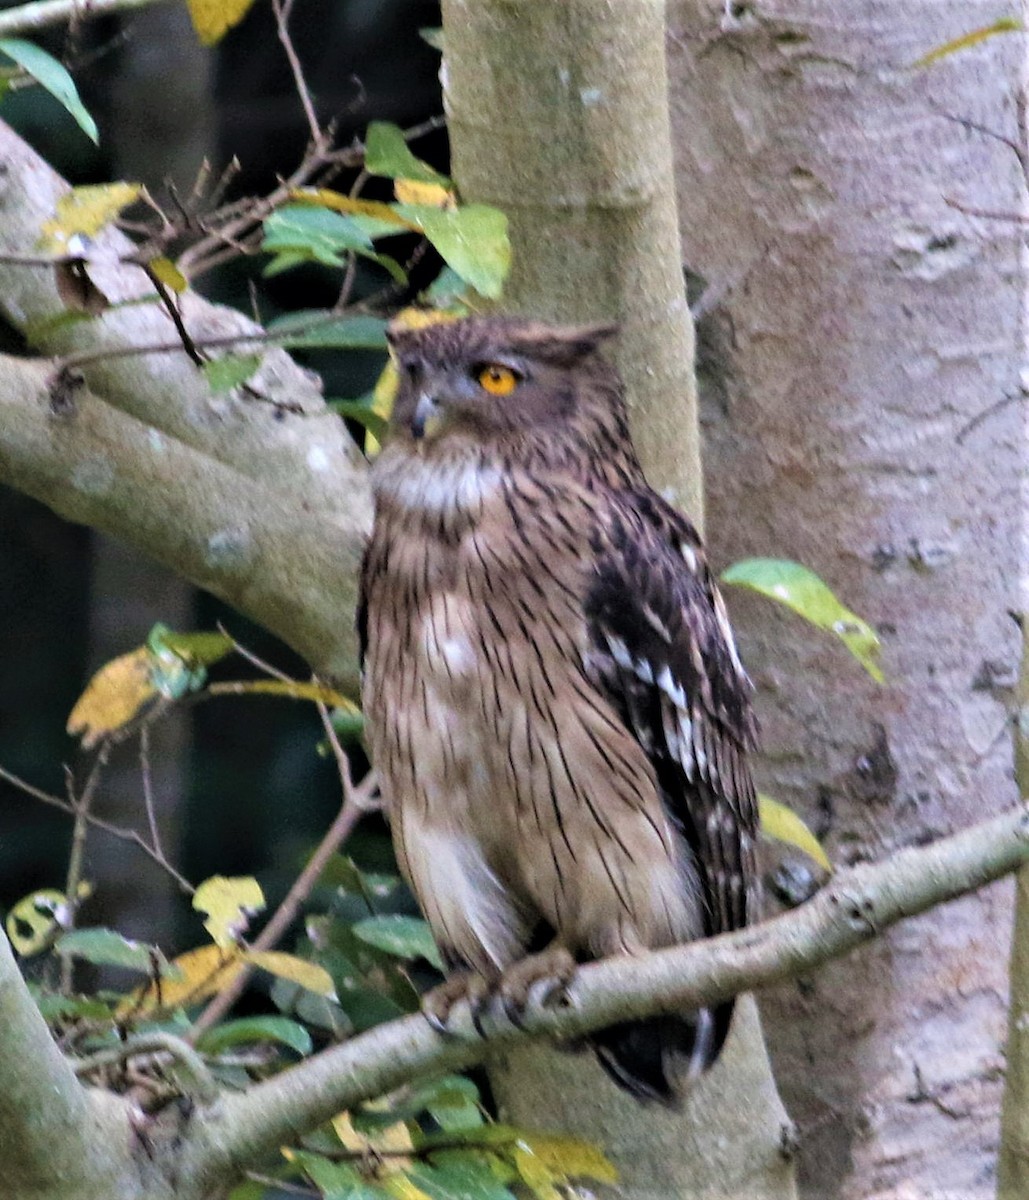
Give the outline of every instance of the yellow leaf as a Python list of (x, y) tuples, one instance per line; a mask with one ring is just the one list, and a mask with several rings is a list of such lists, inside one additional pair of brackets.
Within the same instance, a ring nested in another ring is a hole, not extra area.
[(142, 184), (119, 182), (108, 184), (77, 187), (61, 196), (57, 202), (55, 216), (43, 224), (42, 230), (41, 247), (51, 253), (64, 254), (69, 252), (69, 240), (75, 235), (93, 237), (117, 216), (120, 211), (135, 201), (142, 190)]
[(367, 216), (395, 225), (399, 228), (420, 232), (420, 226), (399, 214), (391, 205), (377, 201), (371, 201), (349, 196), (331, 189), (315, 188), (297, 188), (290, 191), (290, 199), (300, 203), (317, 205), (344, 214)]
[[(371, 411), (388, 422), (399, 387), (399, 374), (391, 356), (387, 361), (373, 389)], [(374, 458), (381, 448), (380, 441), (369, 431), (365, 433), (365, 451), (369, 458)]]
[(191, 21), (201, 43), (206, 46), (211, 46), (217, 43), (227, 32), (241, 21), (252, 5), (253, 0), (187, 0)]
[(378, 1181), (379, 1187), (396, 1200), (431, 1200), (430, 1195), (420, 1188), (405, 1174), (399, 1172), (395, 1174), (390, 1174)]
[(250, 917), (264, 909), (265, 899), (261, 887), (253, 877), (232, 877), (214, 876), (200, 884), (193, 897), (192, 905), (195, 910), (208, 914), (204, 924), (216, 945), (225, 950), (234, 946), (248, 926)]
[(760, 827), (764, 834), (778, 841), (792, 845), (805, 853), (829, 873), (834, 869), (819, 842), (799, 816), (787, 806), (763, 794), (758, 795)]
[(69, 716), (66, 728), (71, 736), (81, 735), (83, 748), (89, 750), (102, 738), (120, 729), (139, 714), (158, 694), (152, 675), (152, 659), (147, 647), (140, 647), (107, 663), (92, 678)]
[(261, 968), (276, 976), (297, 984), (314, 993), (335, 1000), (336, 994), (331, 976), (325, 969), (311, 962), (283, 952), (275, 951), (248, 951), (243, 956), (248, 962)]
[[(409, 1129), (403, 1120), (371, 1134), (362, 1134), (355, 1130), (349, 1112), (344, 1111), (332, 1118), (332, 1125), (342, 1145), (351, 1152), (365, 1154), (371, 1151), (382, 1153), (387, 1152), (392, 1156), (406, 1155), (414, 1149)], [(367, 1107), (375, 1108), (374, 1104)]]
[(128, 997), (119, 1007), (118, 1015), (144, 1015), (202, 1001), (228, 987), (245, 966), (242, 957), (237, 950), (226, 952), (213, 943), (187, 952), (175, 959), (171, 965), (176, 977), (162, 979), (159, 985), (152, 983)]
[(439, 184), (397, 178), (394, 182), (394, 191), (397, 201), (401, 203), (426, 205), (442, 209), (448, 209), (456, 206), (456, 198), (453, 191)]
[(6, 930), (12, 945), (18, 954), (25, 956), (36, 954), (48, 947), (56, 934), (62, 930), (67, 923), (67, 899), (63, 892), (53, 889), (41, 889), (21, 899), (11, 908), (6, 919)]
[(169, 258), (161, 256), (153, 259), (147, 265), (155, 277), (167, 287), (176, 293), (183, 293), (188, 286), (188, 281), (175, 264)]
[[(587, 1178), (610, 1184), (617, 1182), (618, 1174), (614, 1166), (596, 1146), (578, 1139), (519, 1131), (515, 1147), (514, 1164), (527, 1184), (535, 1190), (538, 1185), (532, 1180), (539, 1180), (539, 1186), (545, 1187), (564, 1182), (571, 1178)], [(549, 1194), (536, 1192), (549, 1200)]]

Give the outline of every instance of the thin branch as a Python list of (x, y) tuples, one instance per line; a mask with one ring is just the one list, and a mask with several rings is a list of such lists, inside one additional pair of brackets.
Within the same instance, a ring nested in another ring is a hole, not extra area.
[(197, 367), (203, 367), (206, 361), (186, 327), (176, 299), (170, 290), (163, 282), (150, 264), (142, 263), (142, 268), (152, 283), (179, 336), (182, 348)]
[(144, 806), (147, 818), (152, 846), (156, 854), (164, 856), (154, 802), (149, 750), (150, 728), (149, 724), (144, 724), (140, 730), (139, 756)]
[(80, 1077), (90, 1074), (106, 1066), (123, 1063), (132, 1058), (144, 1055), (171, 1058), (178, 1066), (187, 1083), (187, 1091), (194, 1100), (209, 1103), (217, 1098), (219, 1089), (201, 1056), (183, 1039), (165, 1031), (152, 1031), (130, 1036), (116, 1046), (105, 1048), (83, 1058), (69, 1060), (76, 1075)]
[(292, 9), (292, 0), (272, 0), (272, 7), (276, 22), (278, 36), (286, 55), (294, 80), (297, 93), (303, 107), (308, 124), (313, 149), (317, 152), (326, 142), (326, 136), (319, 124), (311, 95), (304, 76), (303, 69), (289, 33), (288, 24)]
[[(346, 841), (360, 819), (370, 808), (370, 797), (375, 785), (371, 772), (358, 788), (353, 785), (348, 761), (339, 744), (325, 705), (319, 702), (318, 709), (337, 762), (343, 794), (343, 801), (338, 815), (274, 914), (251, 946), (252, 950), (263, 951), (274, 947), (292, 924), (330, 859)], [(189, 1041), (194, 1042), (228, 1013), (244, 991), (254, 970), (248, 966), (235, 976), (230, 984), (215, 996), (190, 1030)], [(282, 678), (281, 674), (252, 655), (237, 643), (237, 650), (256, 664)]]
[(70, 23), (86, 15), (94, 19), (106, 15), (123, 14), (152, 6), (165, 0), (62, 0), (37, 0), (37, 2), (25, 4), (0, 12), (0, 37), (19, 36), (34, 33), (54, 25)]
[[(195, 889), (191, 883), (173, 867), (160, 850), (150, 845), (142, 835), (136, 830), (116, 825), (89, 812), (87, 818), (89, 825), (136, 846), (159, 866), (168, 873), (186, 895), (192, 895)], [(76, 816), (76, 810), (69, 802), (36, 787), (0, 766), (0, 781), (6, 782), (30, 797), (72, 816)]]
[[(80, 796), (76, 798), (70, 771), (67, 776), (68, 784), (69, 802), (75, 815), (71, 849), (65, 883), (65, 892), (67, 911), (67, 928), (74, 928), (76, 913), (80, 903), (79, 895), (87, 834), (90, 822), (92, 804), (103, 770), (107, 763), (110, 748), (105, 744), (98, 751)], [(61, 975), (61, 992), (66, 995), (71, 993), (74, 965), (71, 955), (62, 958)]]
[[(622, 956), (582, 967), (569, 987), (564, 1007), (529, 1006), (519, 1031), (503, 1020), (487, 1043), (477, 1035), (467, 1003), (456, 1007), (450, 1021), (452, 1036), (440, 1037), (416, 1014), (366, 1032), (238, 1095), (226, 1095), (187, 1132), (182, 1161), (183, 1176), (197, 1189), (234, 1180), (239, 1163), (253, 1161), (343, 1108), (382, 1094), (424, 1073), (466, 1068), (481, 1061), (499, 1046), (534, 1037), (573, 1038), (622, 1020), (713, 1005), (739, 993), (798, 976), (873, 939), (892, 924), (981, 887), (1029, 862), (1029, 811), (1025, 804), (926, 847), (904, 849), (879, 864), (863, 864), (840, 872), (808, 903), (775, 919), (741, 931), (637, 957)], [(207, 1130), (217, 1127), (217, 1137), (208, 1139)]]

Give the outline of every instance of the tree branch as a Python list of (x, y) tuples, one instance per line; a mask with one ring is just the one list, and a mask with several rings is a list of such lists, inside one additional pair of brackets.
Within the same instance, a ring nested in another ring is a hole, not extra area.
[(6, 358), (0, 361), (0, 479), (39, 500), (64, 517), (102, 530), (141, 548), (187, 578), (262, 622), (325, 672), (357, 688), (349, 639), (365, 513), (360, 491), (355, 498), (354, 513), (318, 511), (317, 498), (308, 498), (304, 471), (291, 490), (262, 485), (242, 472), (118, 410), (82, 386), (56, 402), (50, 388), (52, 371), (45, 361)]
[(467, 1005), (455, 1009), (453, 1038), (440, 1038), (419, 1015), (381, 1026), (323, 1053), (270, 1080), (200, 1111), (185, 1139), (181, 1180), (196, 1192), (231, 1181), (240, 1163), (252, 1162), (344, 1108), (387, 1091), (422, 1073), (460, 1069), (481, 1061), (497, 1047), (540, 1036), (568, 1039), (626, 1018), (713, 1005), (735, 994), (795, 977), (872, 939), (893, 923), (974, 890), (1029, 861), (1029, 808), (1023, 806), (926, 847), (902, 850), (881, 863), (842, 871), (814, 898), (797, 910), (740, 932), (631, 959), (615, 958), (583, 967), (568, 991), (569, 1006), (545, 1010), (531, 1005), (520, 1033), (507, 1026), (486, 1044), (475, 1035)]
[(167, 1), (163, 0), (37, 0), (35, 2), (17, 6), (0, 12), (0, 37), (25, 36), (55, 25), (68, 23), (80, 19), (127, 13)]
[[(159, 557), (186, 578), (224, 598), (272, 630), (305, 656), (319, 673), (356, 688), (356, 646), (351, 628), (357, 585), (355, 572), (371, 513), (366, 464), (338, 418), (326, 409), (315, 380), (278, 348), (268, 348), (251, 383), (266, 404), (236, 394), (212, 395), (202, 374), (183, 352), (93, 360), (81, 368), (88, 388), (69, 393), (70, 408), (50, 391), (52, 363), (10, 359), (0, 376), (0, 479), (36, 497), (70, 519), (90, 524)], [(119, 263), (133, 248), (117, 230), (106, 230), (97, 239), (88, 272), (113, 305), (100, 318), (69, 320), (49, 267), (0, 262), (0, 304), (7, 319), (46, 354), (107, 351), (167, 342), (175, 333), (141, 269)], [(0, 251), (32, 247), (67, 186), (33, 151), (0, 122)], [(180, 298), (184, 320), (194, 338), (253, 334), (259, 328), (242, 315), (187, 293)]]
[(99, 1190), (95, 1193), (114, 1197), (122, 1194), (112, 1182), (125, 1169), (126, 1104), (118, 1098), (88, 1091), (77, 1080), (71, 1065), (61, 1054), (22, 979), (6, 936), (0, 935), (0, 1018), (3, 1028), (3, 1051), (0, 1055), (0, 1147), (5, 1195), (26, 1197), (42, 1194), (48, 1189), (71, 1198), (82, 1195), (76, 1183), (87, 1173)]

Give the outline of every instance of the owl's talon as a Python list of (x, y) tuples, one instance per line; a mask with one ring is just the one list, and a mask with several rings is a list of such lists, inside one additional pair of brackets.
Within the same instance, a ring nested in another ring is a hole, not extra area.
[(422, 1013), (430, 1026), (438, 1035), (451, 1039), (463, 1036), (450, 1026), (450, 1019), (453, 1008), (462, 1000), (467, 1000), (470, 1006), (473, 1026), (479, 1037), (486, 1038), (481, 1022), (492, 996), (490, 985), (481, 975), (469, 970), (461, 970), (422, 997)]
[(542, 985), (543, 990), (536, 998), (540, 1007), (549, 1007), (565, 995), (578, 967), (571, 953), (564, 946), (552, 946), (546, 950), (516, 963), (504, 973), (498, 988), (505, 1014), (516, 1028), (524, 1028), (524, 1016), (532, 998), (533, 989)]
[(453, 1039), (456, 1035), (449, 1027), (445, 1019), (443, 1019), (433, 1011), (423, 1008), (422, 1014), (432, 1030), (440, 1036)]

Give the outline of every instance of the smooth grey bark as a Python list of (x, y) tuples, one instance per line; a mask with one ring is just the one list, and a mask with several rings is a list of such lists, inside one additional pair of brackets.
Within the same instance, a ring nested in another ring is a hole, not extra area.
[[(693, 365), (693, 337), (678, 251), (664, 48), (665, 4), (659, 0), (628, 0), (601, 6), (586, 0), (444, 0), (444, 92), (455, 177), (465, 199), (497, 205), (510, 217), (513, 265), (503, 308), (563, 322), (617, 318), (622, 328), (615, 356), (626, 382), (633, 436), (649, 480), (704, 525)], [(643, 1109), (615, 1087), (588, 1056), (577, 1060), (545, 1051), (505, 1056), (491, 1074), (503, 1114), (516, 1123), (566, 1129), (600, 1142), (611, 1151), (622, 1177), (611, 1193), (625, 1197), (720, 1197), (728, 1193), (779, 1200), (793, 1195), (792, 1168), (779, 1151), (789, 1120), (774, 1086), (752, 999), (743, 996), (725, 1061), (697, 1085), (683, 1114)]]
[[(124, 356), (126, 347), (175, 344), (175, 332), (167, 315), (154, 302), (113, 307), (96, 320), (68, 324), (50, 269), (0, 260), (0, 312), (45, 355), (111, 355), (80, 362), (76, 369), (90, 389), (78, 403), (74, 385), (53, 396), (53, 366), (46, 358), (33, 366), (38, 375), (39, 397), (30, 405), (0, 371), (0, 403), (9, 407), (0, 427), (0, 477), (65, 515), (127, 541), (256, 619), (299, 650), (318, 671), (357, 692), (356, 640), (350, 618), (356, 601), (357, 569), (371, 514), (366, 464), (336, 415), (326, 410), (317, 380), (278, 349), (265, 349), (261, 367), (249, 384), (258, 395), (212, 395), (203, 376), (182, 351)], [(67, 184), (38, 156), (0, 122), (0, 252), (30, 254)], [(133, 248), (123, 236), (109, 230), (97, 239), (97, 254), (110, 256), (90, 267), (91, 276), (113, 303), (148, 296), (148, 281), (139, 269), (116, 261)], [(257, 329), (245, 316), (186, 293), (183, 298), (184, 321), (195, 338), (246, 336)]]
[[(1017, 226), (965, 215), (947, 202), (1009, 212), (1023, 211), (1022, 181), (1011, 149), (961, 120), (1016, 138), (1013, 98), (1025, 49), (1020, 37), (995, 38), (922, 71), (910, 65), (939, 44), (997, 18), (986, 2), (883, 4), (870, 0), (759, 0), (730, 19), (716, 0), (677, 0), (671, 8), (673, 109), (686, 260), (711, 283), (732, 285), (706, 325), (704, 422), (710, 540), (720, 563), (755, 554), (794, 557), (815, 570), (882, 633), (887, 684), (879, 688), (822, 639), (758, 602), (733, 602), (744, 658), (758, 685), (767, 790), (804, 814), (837, 862), (855, 862), (950, 830), (1015, 796), (1008, 723), (1018, 662), (1018, 571), (1024, 566), (1022, 488), (1026, 465), (1020, 369), (1025, 272)], [(1006, 883), (914, 923), (811, 981), (781, 989), (765, 1008), (777, 1076), (802, 1132), (801, 1175), (817, 1200), (949, 1195), (974, 1200), (992, 1194), (1002, 1072), (1011, 889)]]

